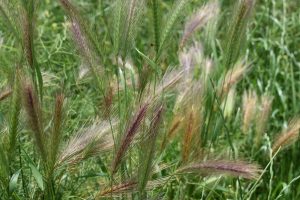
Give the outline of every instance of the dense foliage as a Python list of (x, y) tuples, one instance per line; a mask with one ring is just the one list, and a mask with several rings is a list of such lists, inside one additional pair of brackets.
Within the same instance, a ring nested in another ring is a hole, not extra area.
[(296, 1), (212, 0), (208, 1), (196, 0), (87, 0), (0, 0), (0, 199), (300, 199), (299, 189), (300, 169), (297, 164), (300, 155), (298, 138), (300, 127), (300, 119), (297, 115), (300, 109), (300, 50), (300, 4)]

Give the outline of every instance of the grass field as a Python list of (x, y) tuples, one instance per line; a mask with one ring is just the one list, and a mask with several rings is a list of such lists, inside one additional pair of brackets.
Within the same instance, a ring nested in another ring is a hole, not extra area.
[(166, 0), (0, 0), (0, 199), (185, 199), (260, 199), (265, 200), (300, 199), (300, 145), (298, 141), (300, 126), (300, 2), (289, 0)]

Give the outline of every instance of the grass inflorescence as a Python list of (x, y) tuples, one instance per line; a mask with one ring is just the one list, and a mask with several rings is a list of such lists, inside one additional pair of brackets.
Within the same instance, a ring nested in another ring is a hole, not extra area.
[(178, 0), (174, 1), (144, 0), (85, 1), (65, 0), (48, 1), (26, 0), (0, 0), (0, 199), (195, 199), (277, 199), (284, 195), (288, 199), (298, 199), (300, 195), (297, 189), (298, 171), (297, 163), (299, 156), (298, 144), (300, 125), (298, 114), (299, 110), (299, 48), (294, 44), (300, 41), (297, 11), (297, 4), (289, 1), (272, 2), (249, 0), (227, 1), (216, 0), (202, 1)]

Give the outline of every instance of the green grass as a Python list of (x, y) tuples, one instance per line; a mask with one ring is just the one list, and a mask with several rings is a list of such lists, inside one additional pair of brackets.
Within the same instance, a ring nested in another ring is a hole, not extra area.
[[(257, 1), (252, 13), (251, 7), (238, 7), (234, 0), (221, 0), (219, 14), (189, 37), (182, 49), (179, 46), (186, 22), (207, 1), (191, 0), (162, 1), (158, 0), (140, 1), (78, 0), (70, 1), (0, 0), (0, 96), (11, 89), (13, 93), (0, 100), (0, 199), (201, 199), (300, 199), (300, 169), (298, 165), (300, 154), (298, 138), (299, 124), (289, 125), (290, 120), (298, 117), (300, 110), (300, 5), (297, 1), (281, 0), (267, 0)], [(249, 127), (244, 130), (246, 117), (243, 95), (250, 90), (257, 94), (256, 104), (250, 108), (258, 113), (249, 123)], [(261, 98), (264, 95), (273, 99), (270, 114), (266, 116), (264, 133), (259, 136), (256, 128), (261, 121), (256, 120), (262, 113)], [(278, 152), (272, 152), (272, 147), (278, 137), (288, 127), (293, 130), (291, 136)], [(239, 75), (238, 80), (228, 87), (229, 91), (224, 87), (240, 68), (234, 66), (243, 61), (250, 65), (250, 70)], [(186, 66), (182, 60), (192, 55), (195, 66), (191, 71), (181, 71)], [(205, 71), (209, 59), (213, 64), (212, 72)], [(203, 49), (196, 48), (194, 41), (201, 42)], [(243, 15), (246, 9), (250, 9), (248, 14)]]

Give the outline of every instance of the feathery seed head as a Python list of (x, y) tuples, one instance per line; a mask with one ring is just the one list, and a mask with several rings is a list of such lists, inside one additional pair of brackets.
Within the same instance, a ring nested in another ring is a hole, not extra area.
[(253, 91), (247, 91), (249, 92), (245, 92), (243, 96), (243, 132), (246, 133), (247, 133), (252, 121), (254, 118), (256, 113), (257, 105), (257, 96), (255, 92)]
[(257, 179), (259, 176), (261, 172), (260, 167), (254, 164), (250, 164), (243, 161), (239, 161), (217, 160), (208, 160), (201, 163), (192, 164), (183, 168), (178, 170), (180, 172), (191, 172), (198, 173), (196, 172), (206, 175), (218, 175), (222, 174), (231, 176), (236, 177), (240, 177), (238, 176), (248, 179)]
[(136, 114), (136, 115), (129, 125), (128, 129), (126, 131), (121, 141), (120, 147), (118, 149), (115, 157), (112, 164), (112, 173), (114, 174), (116, 171), (123, 157), (126, 153), (135, 136), (138, 132), (138, 130), (146, 116), (147, 111), (149, 107), (149, 103), (144, 103), (139, 109)]
[(118, 185), (115, 185), (106, 189), (99, 194), (100, 197), (103, 197), (115, 194), (120, 194), (132, 191), (136, 188), (137, 184), (137, 182), (135, 181), (127, 181), (129, 182), (122, 183)]
[(217, 16), (218, 16), (219, 12), (219, 5), (217, 1), (213, 1), (209, 3), (200, 8), (190, 19), (186, 24), (185, 27), (183, 36), (180, 43), (180, 47), (182, 48), (185, 44), (185, 43), (195, 31), (203, 27), (204, 26), (211, 20)]
[(24, 84), (23, 88), (24, 100), (24, 104), (26, 112), (28, 117), (28, 121), (32, 130), (35, 141), (43, 159), (46, 160), (46, 154), (45, 143), (46, 145), (45, 136), (43, 130), (42, 117), (39, 103), (33, 88), (31, 84), (25, 83)]
[(200, 65), (203, 64), (203, 49), (202, 44), (198, 42), (194, 42), (194, 45), (190, 48), (187, 50), (183, 50), (179, 55), (179, 59), (180, 63), (183, 68), (184, 72), (184, 78), (187, 82), (192, 80), (191, 79), (193, 78), (194, 72), (195, 67)]
[(21, 11), (23, 18), (22, 16), (22, 21), (21, 23), (22, 27), (22, 31), (23, 47), (27, 61), (30, 67), (33, 68), (34, 61), (33, 48), (33, 27), (32, 27), (33, 25), (29, 18), (28, 13), (24, 10)]
[(295, 142), (299, 137), (300, 123), (300, 119), (298, 118), (294, 118), (289, 124), (287, 128), (283, 131), (282, 132), (275, 141), (272, 147), (272, 152), (276, 152), (279, 148), (283, 148), (287, 147)]
[(91, 126), (80, 131), (70, 140), (68, 144), (60, 154), (56, 167), (58, 167), (64, 164), (74, 165), (78, 163), (84, 159), (97, 155), (97, 154), (106, 152), (112, 149), (113, 143), (112, 137), (110, 132), (112, 127), (113, 129), (117, 125), (117, 121), (113, 119), (112, 124), (106, 121), (100, 123), (96, 123)]
[(225, 94), (227, 94), (231, 88), (232, 87), (240, 81), (243, 77), (250, 69), (250, 65), (246, 64), (245, 64), (242, 62), (238, 62), (235, 67), (231, 70), (228, 71), (225, 77), (223, 88), (224, 89), (222, 89)]
[(271, 110), (272, 102), (273, 98), (267, 95), (263, 95), (261, 98), (260, 112), (259, 113), (256, 117), (256, 128), (255, 126), (256, 132), (256, 136), (255, 140), (257, 145), (260, 141), (261, 137), (265, 130), (269, 117)]

